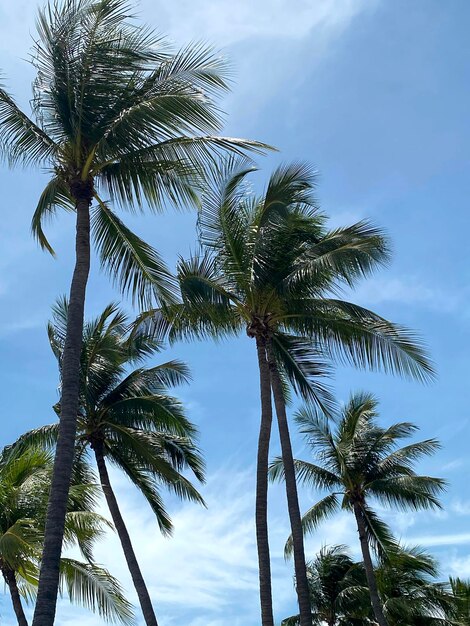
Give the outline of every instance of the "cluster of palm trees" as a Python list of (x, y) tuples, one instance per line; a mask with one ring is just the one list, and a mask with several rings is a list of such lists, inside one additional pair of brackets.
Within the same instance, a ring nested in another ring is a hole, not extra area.
[[(197, 430), (169, 388), (190, 380), (187, 366), (175, 360), (149, 368), (145, 362), (169, 342), (245, 335), (254, 341), (259, 369), (261, 412), (257, 459), (255, 516), (262, 626), (274, 626), (267, 513), (269, 476), (284, 479), (292, 534), (285, 549), (293, 555), (299, 612), (293, 623), (353, 623), (355, 617), (315, 618), (319, 575), (306, 561), (303, 536), (340, 507), (355, 513), (364, 565), (349, 564), (360, 598), (365, 618), (383, 625), (394, 623), (383, 571), (415, 557), (398, 546), (389, 529), (371, 509), (370, 498), (393, 506), (436, 507), (443, 481), (414, 474), (413, 462), (438, 448), (434, 440), (397, 448), (397, 441), (413, 432), (411, 423), (383, 429), (376, 422), (376, 402), (370, 394), (355, 395), (341, 413), (326, 382), (335, 362), (398, 374), (422, 381), (433, 379), (433, 368), (422, 345), (412, 332), (340, 296), (342, 286), (352, 288), (389, 260), (389, 244), (383, 232), (366, 221), (331, 230), (317, 203), (315, 170), (303, 163), (282, 164), (270, 176), (263, 192), (255, 193), (249, 181), (256, 169), (251, 156), (271, 149), (261, 142), (218, 136), (222, 121), (217, 98), (228, 86), (229, 70), (221, 57), (205, 45), (191, 45), (175, 53), (156, 32), (135, 23), (126, 0), (63, 0), (49, 3), (39, 14), (32, 60), (38, 73), (33, 84), (32, 115), (26, 115), (4, 88), (0, 88), (0, 146), (10, 165), (34, 165), (51, 174), (32, 216), (32, 232), (43, 249), (55, 254), (42, 226), (62, 208), (76, 216), (75, 265), (68, 298), (57, 301), (48, 330), (50, 344), (60, 369), (60, 400), (54, 408), (60, 421), (29, 432), (4, 449), (0, 461), (5, 520), (1, 515), (0, 564), (20, 625), (26, 624), (20, 597), (36, 595), (33, 626), (53, 626), (59, 589), (110, 619), (130, 620), (133, 613), (114, 577), (94, 562), (92, 547), (107, 523), (95, 513), (95, 497), (102, 491), (124, 552), (146, 625), (157, 626), (155, 612), (109, 477), (109, 464), (123, 472), (145, 497), (163, 534), (171, 532), (171, 521), (162, 499), (163, 488), (202, 505), (203, 498), (184, 473), (204, 482), (204, 464), (197, 443)], [(130, 231), (115, 210), (160, 210), (172, 206), (197, 208), (199, 251), (179, 260), (175, 277), (154, 248)], [(114, 303), (95, 320), (83, 321), (92, 243), (104, 269), (140, 311), (132, 320)], [(306, 403), (296, 418), (318, 455), (315, 463), (294, 460), (286, 409), (291, 391)], [(302, 517), (297, 494), (298, 479), (330, 492)], [(273, 417), (279, 429), (282, 456), (268, 467)], [(424, 554), (415, 558), (429, 564), (411, 572), (415, 586), (434, 566)], [(76, 543), (85, 562), (69, 560), (61, 555), (64, 546)], [(349, 563), (347, 555), (335, 548), (329, 555)], [(435, 602), (447, 603), (446, 590)], [(374, 568), (371, 547), (380, 559)]]
[[(423, 626), (468, 625), (470, 617), (468, 603), (470, 588), (469, 582), (451, 578), (448, 584), (437, 582), (438, 569), (435, 560), (420, 547), (400, 548), (388, 552), (386, 559), (379, 560), (374, 571), (383, 604), (383, 612), (389, 625)], [(312, 613), (312, 626), (369, 626), (376, 623), (369, 599), (369, 592), (363, 563), (354, 561), (344, 545), (323, 547), (313, 561), (307, 564)], [(295, 615), (284, 619), (281, 626), (298, 626), (299, 616)]]

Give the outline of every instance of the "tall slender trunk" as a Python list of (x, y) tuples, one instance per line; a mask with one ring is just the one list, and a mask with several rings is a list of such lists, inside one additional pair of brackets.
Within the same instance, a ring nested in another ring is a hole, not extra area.
[(256, 341), (260, 379), (261, 417), (257, 456), (255, 517), (257, 546), (259, 569), (260, 598), (262, 626), (274, 626), (272, 599), (270, 553), (268, 535), (268, 474), (269, 450), (272, 422), (272, 403), (269, 370), (266, 355), (265, 342), (264, 338), (257, 336)]
[(16, 579), (15, 572), (10, 568), (6, 566), (2, 568), (2, 572), (10, 592), (13, 607), (19, 626), (28, 626), (28, 624), (23, 608)]
[(32, 626), (53, 626), (55, 617), (59, 580), (60, 561), (69, 489), (71, 478), (74, 454), (79, 396), (80, 366), (86, 287), (90, 268), (90, 220), (89, 209), (91, 202), (91, 192), (76, 201), (76, 261), (71, 285), (67, 321), (66, 335), (61, 367), (62, 377), (61, 410), (59, 428), (46, 521), (44, 545), (39, 579), (38, 592)]
[(101, 484), (113, 522), (120, 540), (123, 551), (134, 585), (142, 611), (145, 622), (147, 626), (158, 626), (151, 599), (139, 566), (126, 526), (121, 514), (116, 497), (111, 486), (102, 448), (99, 444), (93, 446)]
[(287, 418), (285, 400), (282, 385), (277, 366), (272, 350), (271, 340), (267, 342), (267, 352), (280, 438), (282, 457), (284, 468), (287, 500), (293, 543), (294, 563), (296, 582), (296, 589), (298, 598), (300, 617), (300, 626), (312, 626), (312, 619), (310, 597), (305, 558), (304, 544), (302, 524), (299, 504), (294, 462)]
[(353, 507), (357, 525), (364, 565), (373, 611), (379, 626), (389, 626), (384, 615), (378, 591), (367, 535), (365, 522), (362, 509), (359, 503), (355, 503)]

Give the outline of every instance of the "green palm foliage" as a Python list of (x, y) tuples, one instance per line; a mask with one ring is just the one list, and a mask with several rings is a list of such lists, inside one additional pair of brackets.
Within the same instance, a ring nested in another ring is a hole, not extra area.
[[(129, 319), (114, 305), (109, 305), (99, 317), (85, 324), (80, 365), (80, 398), (77, 422), (76, 459), (85, 462), (91, 453), (96, 462), (104, 494), (119, 537), (147, 624), (156, 622), (152, 604), (108, 475), (108, 463), (122, 471), (144, 496), (155, 515), (161, 531), (168, 536), (172, 530), (172, 524), (161, 495), (162, 488), (168, 489), (180, 497), (204, 504), (202, 497), (182, 472), (188, 468), (198, 480), (204, 481), (204, 464), (195, 442), (196, 430), (186, 417), (182, 403), (168, 393), (169, 387), (186, 382), (190, 376), (187, 367), (179, 361), (170, 361), (154, 367), (143, 367), (143, 361), (161, 347), (151, 337), (128, 335)], [(55, 305), (53, 320), (48, 327), (50, 345), (61, 366), (63, 357), (67, 318), (67, 303), (63, 300)], [(55, 444), (59, 425), (53, 424), (30, 432), (23, 438), (30, 443)], [(60, 404), (54, 408), (60, 415)]]
[(470, 581), (462, 579), (458, 577), (454, 578), (450, 577), (450, 583), (456, 608), (456, 612), (455, 621), (452, 623), (456, 626), (470, 626)]
[(383, 611), (390, 626), (443, 626), (450, 625), (455, 614), (455, 607), (452, 595), (448, 584), (436, 582), (438, 574), (438, 568), (435, 559), (418, 546), (410, 548), (400, 548), (388, 552), (387, 557), (381, 560), (376, 570), (377, 585), (383, 602)]
[[(307, 563), (307, 573), (310, 591), (311, 617), (312, 626), (321, 626), (325, 624), (329, 626), (365, 626), (364, 617), (368, 613), (367, 606), (367, 596), (364, 604), (364, 575), (360, 564), (356, 563), (348, 554), (346, 546), (337, 545), (322, 548), (313, 561)], [(298, 626), (301, 617), (297, 615), (282, 620), (282, 626)]]
[[(387, 624), (380, 601), (373, 569), (370, 549), (371, 545), (379, 555), (385, 555), (394, 544), (389, 528), (377, 515), (370, 504), (372, 500), (389, 507), (415, 510), (440, 507), (438, 496), (445, 488), (445, 481), (437, 478), (417, 475), (413, 468), (417, 460), (433, 453), (440, 447), (435, 438), (400, 447), (400, 441), (411, 436), (416, 430), (416, 426), (407, 422), (398, 423), (384, 429), (377, 424), (377, 401), (371, 394), (359, 393), (353, 395), (337, 416), (334, 430), (330, 428), (329, 417), (314, 407), (308, 406), (297, 413), (296, 420), (314, 455), (314, 462), (295, 460), (296, 477), (305, 485), (329, 492), (326, 496), (312, 506), (302, 518), (304, 533), (311, 532), (324, 520), (342, 509), (353, 512), (356, 519), (367, 578), (375, 616), (380, 626)], [(284, 468), (281, 458), (271, 464), (270, 473), (273, 480), (284, 478)], [(286, 545), (286, 554), (292, 553), (292, 537)]]
[[(375, 570), (378, 588), (387, 622), (392, 626), (449, 626), (454, 623), (456, 613), (454, 598), (448, 584), (437, 582), (438, 570), (435, 560), (420, 547), (404, 548), (398, 546), (394, 551), (388, 551), (386, 558), (380, 560)], [(314, 626), (325, 624), (329, 626), (372, 626), (375, 622), (370, 603), (369, 591), (363, 563), (353, 561), (344, 546), (325, 547), (308, 566), (309, 581), (311, 592), (312, 622)], [(300, 623), (298, 614), (284, 620), (281, 626), (296, 626)]]
[(194, 203), (206, 168), (213, 165), (218, 152), (227, 150), (264, 149), (259, 143), (215, 136), (222, 123), (216, 97), (227, 88), (227, 67), (221, 58), (205, 45), (191, 45), (179, 51), (172, 51), (163, 39), (145, 26), (139, 26), (133, 21), (128, 0), (52, 0), (38, 15), (33, 63), (37, 71), (33, 86), (31, 116), (24, 113), (5, 89), (0, 87), (0, 148), (11, 165), (33, 165), (49, 172), (50, 178), (41, 194), (32, 219), (32, 231), (43, 249), (54, 252), (44, 232), (44, 223), (62, 210), (76, 212), (76, 262), (71, 284), (67, 340), (64, 352), (62, 399), (61, 432), (57, 447), (35, 621), (35, 626), (52, 626), (59, 578), (59, 564), (68, 490), (72, 468), (78, 401), (80, 347), (83, 327), (85, 295), (90, 267), (90, 232), (103, 267), (121, 287), (139, 301), (149, 303), (155, 296), (171, 298), (173, 289), (171, 277), (158, 253), (130, 230), (110, 206), (108, 199), (123, 208), (161, 210), (167, 200), (176, 205)]
[(286, 411), (285, 394), (289, 382), (299, 394), (326, 410), (331, 408), (332, 400), (320, 377), (329, 374), (329, 363), (333, 360), (425, 379), (432, 375), (432, 369), (421, 346), (412, 333), (359, 306), (337, 298), (341, 285), (352, 287), (388, 259), (388, 245), (381, 231), (364, 222), (332, 230), (327, 229), (324, 215), (320, 213), (315, 196), (316, 175), (309, 166), (299, 163), (281, 166), (271, 176), (264, 192), (258, 196), (249, 189), (247, 178), (254, 168), (244, 160), (229, 159), (204, 194), (199, 223), (202, 254), (179, 262), (178, 272), (183, 302), (141, 315), (140, 324), (145, 329), (152, 327), (156, 334), (168, 333), (171, 341), (182, 337), (221, 337), (245, 332), (256, 341), (260, 371), (262, 411), (258, 452), (257, 487), (257, 529), (263, 626), (273, 626), (266, 513), (268, 455), (272, 413), (271, 388), (274, 396), (286, 471), (288, 505), (294, 539), (294, 554), (298, 594), (305, 625), (310, 618), (302, 534)]
[[(47, 503), (52, 471), (52, 455), (42, 448), (13, 446), (3, 450), (0, 456), (0, 570), (11, 595), (13, 606), (19, 626), (28, 626), (23, 607), (23, 600), (27, 602), (35, 598), (39, 572), (39, 566), (44, 538), (44, 528)], [(109, 523), (93, 511), (97, 491), (95, 483), (75, 481), (93, 481), (94, 477), (87, 468), (77, 466), (71, 488), (65, 527), (65, 547), (78, 547), (84, 557), (84, 561), (63, 557), (60, 566), (60, 589), (71, 601), (91, 609), (108, 621), (130, 622), (134, 616), (117, 580), (105, 569), (93, 561), (92, 546), (101, 537)]]

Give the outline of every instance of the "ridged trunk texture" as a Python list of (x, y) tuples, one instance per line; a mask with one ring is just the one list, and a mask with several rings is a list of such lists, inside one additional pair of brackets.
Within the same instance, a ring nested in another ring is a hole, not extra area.
[(284, 468), (287, 503), (292, 535), (297, 597), (299, 605), (300, 621), (300, 626), (312, 626), (312, 619), (309, 588), (306, 567), (302, 524), (299, 504), (294, 462), (287, 418), (284, 394), (281, 381), (272, 349), (270, 339), (267, 344), (267, 351), (270, 374), (279, 431), (282, 457)]
[(380, 626), (389, 626), (384, 615), (378, 591), (367, 535), (365, 522), (361, 506), (357, 502), (353, 507), (357, 525), (364, 565), (370, 595), (371, 603), (376, 620)]
[(74, 456), (80, 381), (80, 356), (81, 352), (86, 288), (90, 266), (90, 196), (76, 200), (76, 261), (71, 285), (67, 321), (66, 336), (61, 367), (62, 378), (60, 423), (46, 521), (44, 546), (41, 565), (37, 598), (32, 626), (53, 626), (55, 617), (59, 580), (60, 561), (68, 496)]
[(18, 588), (15, 574), (13, 570), (7, 567), (1, 569), (10, 592), (12, 603), (17, 620), (19, 626), (28, 626), (28, 624), (23, 608)]
[(272, 410), (271, 387), (266, 352), (266, 344), (264, 338), (257, 336), (256, 341), (260, 380), (261, 412), (261, 419), (258, 443), (257, 460), (255, 517), (259, 572), (260, 595), (262, 626), (274, 626), (272, 599), (270, 555), (268, 532), (268, 473), (269, 451), (272, 423)]
[(139, 566), (126, 526), (121, 514), (116, 497), (111, 486), (103, 452), (98, 444), (94, 449), (97, 466), (101, 484), (110, 513), (117, 533), (119, 537), (125, 558), (129, 569), (142, 611), (145, 622), (147, 626), (158, 626), (151, 599)]

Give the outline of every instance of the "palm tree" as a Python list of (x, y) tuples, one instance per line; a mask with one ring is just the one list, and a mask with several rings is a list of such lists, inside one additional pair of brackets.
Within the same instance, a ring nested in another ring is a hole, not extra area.
[(205, 192), (199, 219), (202, 254), (179, 262), (178, 273), (183, 301), (141, 315), (139, 323), (144, 333), (152, 329), (158, 335), (168, 334), (170, 340), (186, 337), (217, 337), (244, 332), (256, 342), (260, 378), (261, 418), (258, 446), (256, 490), (256, 519), (262, 620), (263, 626), (273, 626), (267, 520), (267, 474), (272, 415), (271, 390), (274, 396), (286, 474), (288, 508), (294, 541), (295, 576), (303, 626), (309, 625), (310, 609), (301, 522), (285, 402), (286, 381), (305, 398), (328, 410), (332, 399), (318, 377), (328, 373), (327, 361), (337, 358), (363, 366), (425, 378), (433, 373), (423, 351), (410, 332), (361, 307), (333, 297), (342, 282), (350, 286), (387, 259), (387, 245), (381, 232), (364, 222), (333, 230), (327, 230), (324, 216), (319, 212), (314, 195), (316, 175), (307, 165), (296, 163), (280, 167), (273, 173), (263, 194), (258, 196), (248, 191), (246, 181), (253, 168), (246, 160), (228, 159)]
[[(174, 360), (151, 368), (141, 367), (142, 361), (158, 349), (160, 345), (149, 337), (129, 335), (126, 331), (129, 325), (127, 317), (114, 305), (109, 305), (97, 319), (85, 323), (80, 364), (80, 388), (77, 426), (76, 457), (84, 462), (89, 451), (95, 459), (104, 495), (115, 526), (147, 625), (157, 624), (154, 609), (109, 477), (108, 462), (123, 471), (145, 497), (155, 515), (161, 531), (165, 534), (171, 534), (172, 524), (161, 498), (160, 487), (166, 486), (180, 497), (204, 504), (204, 500), (181, 471), (188, 467), (199, 481), (204, 481), (204, 464), (194, 441), (196, 430), (185, 416), (183, 407), (179, 401), (168, 394), (169, 386), (188, 381), (189, 374), (185, 365)], [(68, 314), (68, 303), (62, 299), (53, 309), (53, 322), (48, 325), (49, 340), (63, 376), (63, 360)], [(31, 431), (22, 438), (30, 443), (55, 444), (59, 431), (57, 423)], [(60, 403), (54, 407), (60, 416)]]
[(456, 610), (456, 620), (453, 622), (454, 626), (470, 626), (470, 581), (462, 579), (458, 577), (455, 578), (451, 577), (450, 582), (452, 592), (454, 599)]
[[(43, 542), (45, 517), (53, 463), (51, 454), (43, 449), (29, 447), (20, 449), (13, 447), (4, 448), (0, 454), (0, 570), (10, 594), (14, 610), (19, 626), (28, 626), (23, 607), (22, 598), (27, 601), (35, 597)], [(62, 557), (60, 571), (60, 586), (62, 591), (66, 591), (71, 601), (81, 604), (97, 612), (107, 621), (131, 622), (133, 615), (130, 605), (125, 598), (118, 582), (107, 570), (94, 563), (92, 556), (93, 543), (102, 536), (107, 522), (91, 509), (95, 502), (96, 486), (91, 482), (77, 483), (76, 479), (93, 480), (93, 475), (83, 470), (76, 473), (71, 487), (65, 526), (65, 546), (79, 546), (85, 561)]]
[(33, 85), (32, 118), (21, 111), (5, 89), (0, 89), (0, 145), (10, 164), (34, 165), (50, 170), (51, 177), (41, 195), (32, 220), (32, 229), (42, 248), (54, 253), (43, 231), (43, 221), (62, 209), (76, 212), (76, 261), (71, 284), (66, 346), (64, 350), (62, 397), (61, 434), (58, 440), (34, 626), (53, 626), (68, 488), (72, 469), (79, 387), (79, 363), (86, 287), (90, 268), (90, 229), (103, 265), (115, 280), (141, 302), (149, 302), (155, 296), (171, 297), (172, 282), (159, 255), (124, 225), (106, 201), (106, 194), (123, 207), (162, 209), (165, 197), (175, 204), (195, 203), (195, 185), (219, 151), (265, 148), (259, 143), (213, 136), (222, 124), (215, 96), (226, 89), (227, 67), (218, 55), (204, 45), (189, 46), (175, 53), (153, 31), (130, 22), (128, 0), (64, 0), (48, 4), (38, 17), (38, 35), (33, 54), (37, 75)]
[[(343, 545), (336, 545), (322, 548), (313, 561), (307, 564), (307, 573), (310, 591), (311, 617), (311, 626), (356, 626), (365, 626), (363, 616), (367, 614), (367, 607), (364, 612), (364, 579), (362, 567), (351, 558), (347, 551), (347, 547)], [(282, 626), (298, 626), (300, 622), (300, 615), (295, 615), (282, 621)]]
[[(381, 560), (375, 570), (376, 579), (387, 621), (391, 626), (449, 626), (454, 623), (455, 611), (454, 599), (447, 584), (436, 582), (438, 570), (435, 560), (420, 547), (406, 548), (398, 546), (395, 550), (389, 550), (385, 558)], [(369, 591), (363, 563), (353, 561), (344, 546), (333, 546), (328, 548), (322, 548), (320, 552), (308, 567), (309, 580), (311, 592), (312, 622), (314, 626), (325, 624), (329, 626), (371, 626), (375, 621), (371, 608)], [(284, 619), (281, 626), (298, 626), (301, 617), (297, 615)]]
[[(381, 428), (377, 423), (377, 401), (371, 394), (358, 393), (353, 395), (337, 416), (337, 426), (333, 432), (330, 428), (327, 415), (313, 407), (308, 406), (297, 413), (296, 420), (315, 456), (315, 463), (298, 460), (294, 461), (297, 477), (302, 483), (329, 491), (328, 495), (312, 506), (302, 519), (304, 532), (310, 532), (322, 521), (342, 509), (351, 511), (355, 517), (374, 614), (379, 626), (388, 626), (381, 604), (374, 572), (370, 547), (374, 548), (378, 554), (382, 554), (395, 545), (387, 525), (376, 515), (369, 502), (372, 497), (382, 504), (403, 509), (420, 509), (441, 507), (437, 496), (444, 490), (445, 483), (442, 479), (417, 475), (413, 469), (414, 462), (421, 457), (434, 453), (440, 446), (434, 438), (400, 447), (398, 441), (412, 435), (417, 427), (407, 422), (397, 423), (388, 428)], [(270, 467), (270, 476), (274, 480), (283, 478), (285, 473), (282, 459), (276, 459)], [(292, 537), (286, 545), (286, 553), (292, 553)]]

